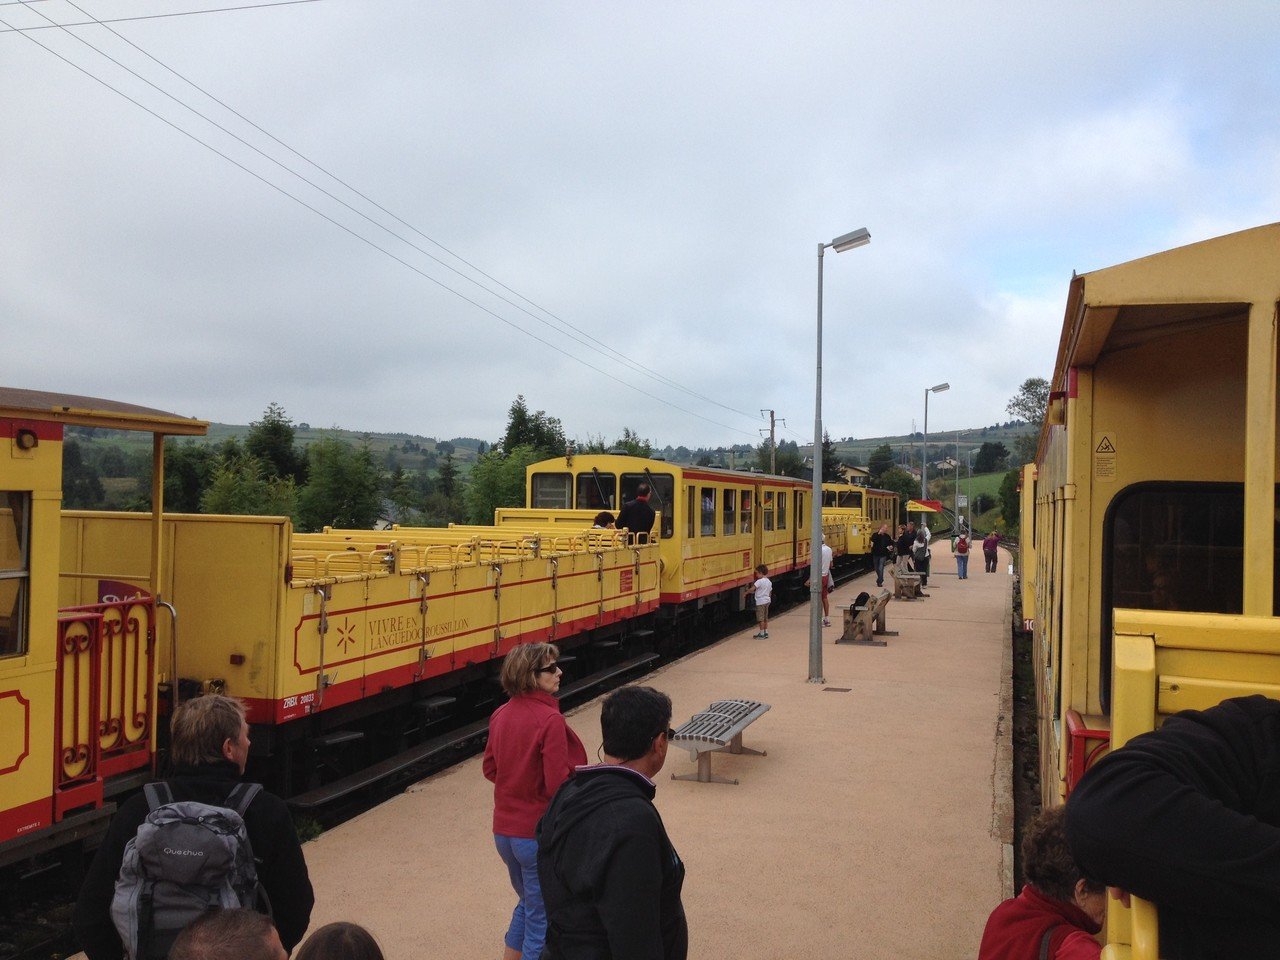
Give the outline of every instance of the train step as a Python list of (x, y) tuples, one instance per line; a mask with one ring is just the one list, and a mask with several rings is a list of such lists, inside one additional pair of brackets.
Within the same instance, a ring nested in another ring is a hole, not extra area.
[(414, 709), (426, 712), (436, 712), (457, 702), (457, 698), (452, 696), (442, 694), (428, 697), (416, 701), (412, 704)]
[(287, 803), (293, 810), (308, 811), (317, 809), (385, 779), (487, 732), (488, 722), (486, 718), (430, 740), (355, 773), (288, 799)]
[(651, 652), (634, 657), (568, 685), (561, 687), (559, 694), (560, 698), (570, 696), (590, 688), (619, 675), (642, 667), (658, 659), (660, 655)]
[(342, 745), (363, 739), (365, 735), (362, 731), (346, 730), (336, 730), (311, 739), (310, 743), (313, 748), (318, 749), (329, 748)]

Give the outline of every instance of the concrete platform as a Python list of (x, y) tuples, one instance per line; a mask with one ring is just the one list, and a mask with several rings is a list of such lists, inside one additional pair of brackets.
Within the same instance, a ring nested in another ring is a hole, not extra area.
[[(801, 605), (771, 622), (769, 640), (751, 639), (752, 628), (662, 669), (645, 681), (672, 696), (677, 724), (718, 698), (748, 698), (769, 702), (773, 709), (746, 730), (745, 745), (769, 752), (765, 757), (715, 754), (714, 772), (741, 780), (739, 786), (670, 780), (668, 775), (694, 771), (686, 751), (672, 750), (659, 780), (657, 803), (688, 872), (684, 891), (692, 957), (780, 958), (842, 956), (947, 960), (975, 956), (986, 915), (1008, 892), (1012, 822), (1009, 780), (1010, 576), (1003, 551), (999, 574), (984, 574), (979, 555), (966, 581), (958, 581), (945, 540), (937, 544), (927, 600), (890, 602), (887, 628), (901, 632), (883, 648), (834, 644), (840, 624), (834, 607), (875, 586), (870, 574), (845, 584), (833, 596), (833, 626), (824, 630), (824, 685), (808, 684), (808, 607)], [(388, 958), (497, 958), (514, 897), (491, 839), (492, 792), (477, 758), (411, 787), (406, 793), (304, 846), (318, 898), (312, 927), (338, 919), (358, 921), (374, 931)], [(570, 713), (569, 720), (594, 759), (600, 740), (596, 702)]]

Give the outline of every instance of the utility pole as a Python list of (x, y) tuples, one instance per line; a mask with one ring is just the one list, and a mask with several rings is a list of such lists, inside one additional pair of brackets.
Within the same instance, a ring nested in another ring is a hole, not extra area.
[(770, 474), (776, 474), (776, 451), (775, 432), (777, 424), (785, 425), (785, 418), (778, 421), (775, 417), (775, 411), (771, 409), (767, 410), (761, 409), (761, 415), (768, 414), (770, 423), (769, 432), (770, 466)]

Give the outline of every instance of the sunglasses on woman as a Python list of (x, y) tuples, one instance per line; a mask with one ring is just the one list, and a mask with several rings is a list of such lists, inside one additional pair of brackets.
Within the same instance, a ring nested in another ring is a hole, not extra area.
[(533, 669), (535, 674), (539, 674), (559, 672), (563, 672), (559, 662), (553, 662), (553, 663)]

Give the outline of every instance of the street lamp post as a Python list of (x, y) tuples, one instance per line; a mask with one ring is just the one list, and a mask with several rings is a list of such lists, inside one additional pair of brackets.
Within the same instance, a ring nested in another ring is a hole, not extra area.
[(818, 243), (818, 262), (815, 415), (811, 500), (810, 629), (809, 671), (808, 682), (823, 684), (821, 620), (821, 556), (822, 534), (821, 516), (822, 496), (821, 486), (822, 478), (822, 324), (824, 251), (831, 246), (837, 253), (868, 244), (871, 238), (867, 228), (861, 228), (827, 243)]
[(968, 453), (967, 457), (968, 475), (968, 509), (969, 517), (968, 528), (970, 537), (972, 538), (973, 532), (972, 518), (974, 507), (972, 492), (972, 480), (973, 456), (976, 451), (972, 448)]
[(921, 500), (927, 499), (927, 436), (928, 400), (930, 393), (939, 393), (950, 389), (949, 383), (945, 382), (926, 389), (924, 395), (925, 399), (922, 458)]

